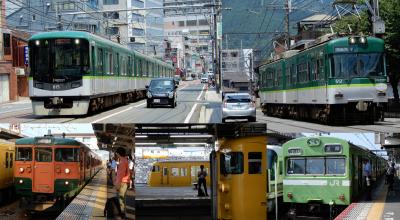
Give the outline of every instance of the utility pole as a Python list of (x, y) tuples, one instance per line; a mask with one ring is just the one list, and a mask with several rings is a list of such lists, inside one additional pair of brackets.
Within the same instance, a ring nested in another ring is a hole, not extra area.
[(285, 39), (287, 47), (287, 50), (291, 49), (290, 48), (290, 32), (289, 25), (290, 27), (289, 12), (290, 12), (289, 7), (289, 1), (291, 0), (285, 0), (285, 6), (284, 4), (285, 10), (285, 30), (286, 34)]
[(61, 15), (59, 11), (60, 11), (59, 7), (60, 7), (59, 3), (57, 3), (56, 8), (57, 25), (58, 30), (62, 31), (62, 28)]
[(218, 5), (218, 0), (214, 0), (213, 13), (213, 18), (214, 34), (213, 41), (214, 39), (214, 44), (213, 49), (215, 53), (214, 61), (213, 59), (214, 67), (215, 79), (217, 80), (216, 85), (216, 93), (220, 93), (221, 85), (222, 85), (221, 81), (222, 81), (221, 77), (220, 66), (219, 47), (218, 40), (218, 33), (217, 26), (219, 10)]

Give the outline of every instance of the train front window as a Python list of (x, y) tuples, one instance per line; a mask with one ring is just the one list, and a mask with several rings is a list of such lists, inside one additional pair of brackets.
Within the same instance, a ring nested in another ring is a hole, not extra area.
[(345, 158), (326, 158), (326, 174), (333, 175), (337, 174), (338, 175), (344, 175), (345, 173)]
[(383, 53), (354, 53), (352, 54), (336, 54), (331, 57), (331, 61), (332, 77), (339, 78), (348, 78), (365, 77), (384, 76), (384, 70)]
[(289, 160), (288, 158), (287, 174), (304, 174), (305, 172), (305, 159), (295, 158), (290, 158)]
[(78, 162), (79, 160), (79, 149), (77, 148), (57, 148), (55, 151), (55, 161), (60, 162)]
[(30, 42), (30, 60), (31, 74), (36, 81), (46, 83), (63, 83), (80, 80), (82, 79), (82, 75), (89, 73), (90, 68), (89, 51), (89, 44), (87, 40), (81, 39), (63, 38), (60, 39), (34, 40)]
[(325, 172), (324, 158), (323, 160), (323, 158), (307, 158), (306, 161), (306, 174), (322, 174), (322, 176)]
[(52, 160), (52, 149), (50, 148), (45, 148), (41, 147), (39, 148), (35, 148), (35, 161), (40, 162), (51, 162)]
[(260, 152), (249, 152), (248, 155), (248, 167), (249, 165), (248, 172), (250, 174), (261, 174), (262, 172), (262, 153)]
[(220, 165), (220, 170), (222, 174), (239, 174), (243, 173), (243, 168), (244, 164), (243, 157), (243, 153), (241, 152), (231, 152), (227, 153), (221, 154)]
[(32, 148), (28, 147), (18, 147), (16, 151), (16, 161), (32, 161)]

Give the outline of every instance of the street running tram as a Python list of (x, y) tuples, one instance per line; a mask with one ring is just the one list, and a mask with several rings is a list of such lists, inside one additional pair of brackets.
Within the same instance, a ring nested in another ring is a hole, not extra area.
[(267, 204), (266, 200), (267, 188), (267, 177), (266, 172), (267, 168), (266, 149), (266, 136), (253, 136), (249, 137), (228, 138), (220, 141), (220, 147), (215, 153), (218, 186), (217, 199), (217, 219), (223, 220), (228, 219), (238, 220), (242, 219), (263, 220), (267, 219)]

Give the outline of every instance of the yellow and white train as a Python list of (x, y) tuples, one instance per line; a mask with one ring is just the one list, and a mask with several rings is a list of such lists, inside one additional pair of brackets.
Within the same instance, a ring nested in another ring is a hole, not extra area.
[(197, 175), (200, 170), (200, 166), (204, 165), (205, 170), (207, 173), (206, 182), (208, 186), (210, 183), (210, 171), (209, 173), (210, 161), (164, 161), (162, 162), (156, 162), (153, 164), (151, 172), (148, 178), (148, 186), (153, 187), (167, 186), (171, 187), (182, 186), (190, 186), (195, 183), (197, 183), (198, 178)]
[(0, 139), (0, 202), (6, 201), (12, 196), (13, 192), (13, 171), (15, 155), (15, 143)]

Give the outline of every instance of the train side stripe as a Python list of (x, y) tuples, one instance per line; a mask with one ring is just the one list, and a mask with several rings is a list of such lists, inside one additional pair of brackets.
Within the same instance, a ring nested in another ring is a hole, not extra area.
[(334, 186), (349, 186), (351, 185), (351, 181), (349, 180), (337, 180), (333, 179), (329, 181), (327, 180), (290, 180), (284, 179), (283, 181), (283, 185), (290, 186), (329, 186), (327, 185)]

